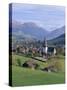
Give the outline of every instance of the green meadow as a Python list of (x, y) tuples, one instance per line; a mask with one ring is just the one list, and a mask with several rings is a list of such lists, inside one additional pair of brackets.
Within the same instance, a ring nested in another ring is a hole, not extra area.
[[(65, 67), (64, 69), (65, 64), (64, 66), (65, 62), (64, 64), (65, 60), (64, 62), (64, 56), (60, 55), (56, 57), (58, 58), (53, 58), (48, 60), (47, 62), (43, 62), (36, 60), (36, 64), (37, 62), (39, 66), (38, 69), (36, 69), (26, 68), (22, 67), (22, 64), (26, 61), (30, 60), (32, 58), (21, 55), (17, 55), (13, 54), (12, 57), (12, 86), (24, 86), (35, 85), (39, 85), (54, 84), (60, 84), (61, 82), (61, 84), (65, 82), (65, 69), (64, 71)], [(40, 69), (48, 66), (49, 66), (49, 65), (54, 63), (54, 61), (56, 61), (62, 63), (58, 65), (61, 65), (57, 68), (59, 68), (58, 72), (49, 72), (43, 71)], [(17, 60), (19, 59), (21, 63), (21, 66), (18, 66)]]

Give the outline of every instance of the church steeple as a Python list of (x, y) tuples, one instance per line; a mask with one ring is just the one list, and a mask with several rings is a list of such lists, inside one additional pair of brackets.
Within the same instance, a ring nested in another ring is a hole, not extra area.
[(44, 38), (43, 45), (43, 47), (47, 47), (47, 42), (46, 38)]
[(43, 57), (47, 59), (47, 55), (48, 51), (47, 42), (46, 38), (44, 38), (42, 50), (43, 50)]

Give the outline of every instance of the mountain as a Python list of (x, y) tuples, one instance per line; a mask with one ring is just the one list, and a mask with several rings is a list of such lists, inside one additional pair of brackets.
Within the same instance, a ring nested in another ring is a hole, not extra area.
[(31, 22), (24, 23), (22, 24), (17, 22), (13, 22), (12, 25), (12, 35), (17, 36), (19, 36), (29, 38), (34, 38), (38, 40), (43, 40), (44, 36), (45, 38), (49, 32), (46, 30), (36, 25), (35, 23)]
[(52, 31), (52, 32), (47, 35), (47, 40), (50, 40), (56, 38), (65, 33), (65, 26), (62, 27), (57, 29)]
[(58, 37), (51, 40), (48, 40), (48, 44), (50, 45), (54, 45), (61, 46), (65, 45), (65, 34), (63, 34)]
[[(29, 41), (27, 42), (34, 42), (40, 40), (42, 41), (44, 38), (45, 36), (48, 41), (48, 44), (60, 45), (64, 45), (65, 41), (65, 26), (62, 27), (57, 29), (50, 32), (44, 29), (36, 24), (32, 22), (20, 23), (21, 22), (12, 21), (14, 22), (10, 23), (10, 27), (8, 28), (10, 28), (10, 32), (12, 32), (12, 43), (14, 44), (23, 42), (21, 43)], [(12, 28), (11, 26), (12, 24)]]

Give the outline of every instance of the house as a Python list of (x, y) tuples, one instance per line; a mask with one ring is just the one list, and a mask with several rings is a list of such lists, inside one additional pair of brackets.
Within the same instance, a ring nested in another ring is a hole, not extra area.
[(29, 50), (29, 48), (27, 47), (22, 46), (18, 46), (17, 45), (16, 50), (17, 53), (28, 54)]
[(47, 53), (49, 54), (47, 55), (56, 55), (56, 48), (54, 47), (48, 47)]

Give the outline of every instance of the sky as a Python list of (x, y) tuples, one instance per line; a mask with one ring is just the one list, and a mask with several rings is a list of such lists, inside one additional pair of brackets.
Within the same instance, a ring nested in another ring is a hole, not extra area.
[(18, 5), (18, 3), (14, 3), (13, 5), (12, 3), (12, 19), (13, 21), (17, 21), (22, 23), (27, 22), (33, 22), (37, 24), (38, 26), (42, 27), (47, 30), (49, 31), (56, 30), (54, 29), (59, 28), (65, 25), (65, 7), (61, 6), (48, 5), (44, 5), (32, 4), (23, 4), (19, 3)]

